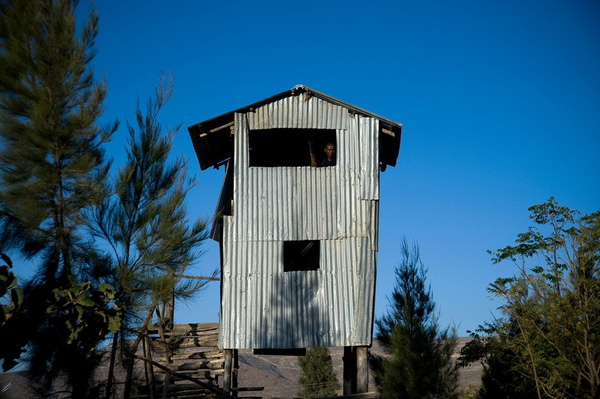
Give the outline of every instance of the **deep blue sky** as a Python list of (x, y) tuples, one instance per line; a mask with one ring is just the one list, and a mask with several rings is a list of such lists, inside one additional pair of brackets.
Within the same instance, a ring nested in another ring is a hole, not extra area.
[[(492, 265), (486, 250), (504, 247), (529, 225), (527, 208), (555, 196), (559, 203), (589, 213), (600, 207), (600, 3), (594, 1), (371, 1), (269, 1), (127, 1), (95, 0), (101, 18), (94, 69), (105, 76), (109, 91), (104, 120), (120, 119), (123, 123), (110, 149), (117, 165), (124, 157), (125, 120), (132, 120), (137, 95), (144, 101), (151, 92), (160, 71), (171, 69), (176, 80), (173, 97), (161, 116), (165, 126), (184, 123), (175, 141), (175, 152), (189, 159), (189, 169), (199, 180), (188, 202), (194, 216), (212, 216), (224, 169), (200, 171), (185, 127), (302, 84), (404, 125), (398, 165), (382, 174), (376, 315), (383, 314), (393, 285), (393, 270), (399, 259), (400, 237), (418, 241), (443, 325), (456, 324), (460, 335), (491, 318), (497, 303), (489, 301), (486, 288), (495, 278), (513, 273), (511, 264)], [(177, 322), (217, 321), (219, 287), (213, 282), (210, 289), (186, 307), (178, 305)], [(218, 266), (218, 247), (211, 241), (194, 273), (201, 275)], [(89, 6), (83, 0), (78, 12), (82, 15)]]

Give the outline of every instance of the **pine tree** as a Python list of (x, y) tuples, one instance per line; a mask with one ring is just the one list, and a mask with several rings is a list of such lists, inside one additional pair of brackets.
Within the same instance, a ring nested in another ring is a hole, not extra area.
[(340, 386), (333, 370), (333, 365), (331, 356), (328, 348), (317, 347), (307, 349), (305, 356), (299, 358), (300, 373), (299, 382), (303, 389), (297, 394), (302, 398), (315, 398), (336, 396)]
[[(18, 321), (16, 324), (14, 315), (19, 311), (23, 301), (23, 292), (17, 285), (17, 278), (11, 270), (13, 266), (12, 261), (6, 254), (0, 252), (0, 257), (4, 263), (0, 265), (0, 342), (8, 343), (14, 337), (14, 331), (18, 331)], [(0, 347), (0, 359), (4, 359), (2, 366), (5, 371), (10, 369), (16, 365), (16, 359), (20, 357), (22, 350), (21, 346), (5, 344)]]
[[(187, 180), (184, 159), (169, 160), (172, 140), (178, 127), (163, 132), (158, 115), (169, 99), (173, 88), (172, 76), (162, 76), (153, 97), (148, 100), (145, 113), (140, 109), (139, 101), (136, 110), (136, 126), (129, 126), (129, 138), (127, 152), (127, 161), (118, 172), (114, 185), (114, 195), (109, 198), (97, 209), (94, 230), (96, 236), (105, 241), (112, 250), (110, 255), (116, 265), (115, 284), (119, 301), (127, 309), (119, 332), (127, 374), (124, 397), (128, 397), (131, 388), (134, 357), (142, 336), (138, 335), (132, 346), (126, 340), (131, 337), (132, 327), (147, 327), (153, 313), (157, 316), (158, 325), (165, 327), (174, 322), (166, 310), (173, 299), (188, 299), (207, 282), (198, 280), (181, 280), (178, 276), (184, 275), (187, 268), (199, 259), (199, 248), (207, 237), (207, 221), (199, 219), (189, 226), (185, 198), (191, 186)], [(117, 334), (113, 341), (112, 366), (117, 348)], [(112, 372), (109, 378), (108, 398), (112, 383)]]
[(100, 284), (109, 269), (105, 259), (95, 252), (83, 233), (88, 223), (88, 211), (100, 202), (106, 193), (105, 177), (109, 167), (104, 157), (103, 144), (107, 142), (116, 127), (100, 128), (96, 121), (101, 113), (106, 90), (104, 84), (95, 82), (90, 64), (94, 55), (93, 47), (98, 17), (92, 12), (81, 30), (77, 31), (74, 11), (76, 2), (69, 0), (2, 0), (0, 4), (0, 175), (0, 194), (1, 242), (4, 248), (19, 252), (39, 265), (35, 277), (25, 285), (21, 331), (14, 338), (13, 345), (29, 344), (29, 369), (31, 376), (47, 390), (57, 376), (63, 375), (75, 398), (94, 394), (89, 389), (94, 369), (99, 359), (95, 347), (118, 321), (117, 312), (110, 306), (112, 292), (109, 286)]
[(402, 262), (395, 268), (396, 282), (392, 295), (390, 307), (386, 315), (375, 322), (378, 329), (377, 338), (390, 354), (382, 357), (371, 355), (371, 365), (375, 373), (375, 381), (380, 390), (382, 398), (450, 398), (457, 397), (458, 370), (451, 358), (456, 342), (456, 336), (453, 330), (439, 328), (433, 300), (430, 288), (426, 286), (426, 271), (420, 259), (419, 249), (416, 243), (410, 248), (405, 238), (401, 244)]

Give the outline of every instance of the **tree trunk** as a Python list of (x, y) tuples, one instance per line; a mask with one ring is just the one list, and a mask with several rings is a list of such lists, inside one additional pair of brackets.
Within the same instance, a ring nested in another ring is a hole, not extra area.
[(126, 362), (126, 377), (123, 395), (123, 399), (130, 399), (132, 383), (135, 360), (135, 354), (140, 343), (143, 338), (149, 324), (151, 320), (154, 309), (150, 309), (147, 314), (146, 318), (140, 332), (139, 333), (130, 350), (130, 353), (126, 354), (129, 358), (130, 361)]
[(114, 368), (116, 356), (116, 353), (118, 345), (118, 331), (113, 336), (113, 343), (112, 343), (110, 359), (106, 390), (106, 399), (110, 399), (111, 396), (114, 377)]

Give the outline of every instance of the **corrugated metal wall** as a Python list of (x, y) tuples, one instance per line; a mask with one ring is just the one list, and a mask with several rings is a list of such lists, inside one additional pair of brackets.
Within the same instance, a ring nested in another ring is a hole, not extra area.
[[(301, 95), (265, 105), (252, 113), (235, 115), (233, 215), (223, 218), (222, 301), (219, 341), (222, 348), (290, 348), (320, 346), (348, 346), (367, 345), (371, 344), (377, 239), (379, 186), (378, 151), (378, 120), (350, 114), (342, 107), (314, 98), (305, 101)], [(337, 166), (324, 168), (298, 167), (249, 167), (248, 129), (281, 128), (335, 128), (337, 132)], [(320, 271), (283, 272), (283, 242), (287, 240), (321, 240)]]
[(297, 95), (284, 98), (278, 101), (263, 106), (256, 109), (255, 112), (248, 113), (249, 129), (292, 128), (338, 129), (347, 129), (347, 120), (348, 110), (343, 107), (329, 103), (323, 100), (313, 97), (305, 99), (304, 95)]

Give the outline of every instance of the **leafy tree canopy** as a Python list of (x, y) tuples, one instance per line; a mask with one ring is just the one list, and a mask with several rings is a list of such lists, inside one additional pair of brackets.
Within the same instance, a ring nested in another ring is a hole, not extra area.
[(514, 275), (497, 279), (488, 289), (500, 302), (500, 318), (479, 328), (473, 335), (475, 339), (463, 349), (463, 361), (467, 363), (481, 358), (484, 364), (483, 397), (496, 397), (493, 393), (501, 385), (507, 396), (515, 397), (597, 398), (600, 393), (600, 264), (600, 210), (582, 217), (579, 212), (558, 204), (553, 197), (546, 202), (529, 208), (533, 224), (527, 232), (518, 234), (514, 244), (493, 252), (493, 263), (511, 261), (517, 270)]

